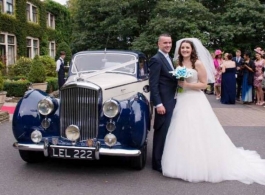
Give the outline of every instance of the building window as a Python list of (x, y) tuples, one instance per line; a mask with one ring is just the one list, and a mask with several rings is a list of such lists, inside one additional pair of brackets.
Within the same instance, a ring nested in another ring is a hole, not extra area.
[(35, 23), (38, 23), (38, 11), (37, 7), (30, 3), (27, 3), (26, 12), (27, 16), (27, 20)]
[(4, 4), (3, 0), (0, 0), (0, 12), (4, 12)]
[(14, 13), (14, 0), (0, 0), (0, 11), (4, 13), (11, 14), (13, 15)]
[(52, 14), (48, 12), (47, 15), (47, 27), (49, 27), (53, 29), (55, 29), (55, 16)]
[(0, 36), (0, 60), (8, 65), (11, 65), (15, 63), (16, 55), (16, 37), (14, 35), (6, 33), (1, 33)]
[(55, 58), (56, 55), (55, 50), (55, 42), (53, 41), (49, 43), (49, 53), (52, 58)]
[(32, 58), (32, 59), (37, 55), (39, 55), (39, 40), (35, 38), (27, 37), (27, 57)]

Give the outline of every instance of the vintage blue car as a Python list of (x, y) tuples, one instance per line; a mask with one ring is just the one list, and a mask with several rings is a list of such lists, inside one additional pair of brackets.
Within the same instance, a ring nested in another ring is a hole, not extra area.
[(147, 135), (150, 128), (150, 123), (152, 115), (149, 99), (150, 94), (149, 89), (147, 63), (146, 57), (143, 53), (134, 51), (84, 51), (75, 54), (72, 58), (69, 69), (68, 78), (59, 93), (59, 98), (55, 98), (42, 91), (32, 89), (26, 92), (24, 96), (18, 103), (13, 116), (12, 126), (14, 136), (17, 141), (13, 145), (19, 152), (22, 159), (29, 163), (42, 162), (46, 157), (69, 159), (75, 159), (96, 160), (103, 156), (119, 156), (128, 157), (130, 164), (136, 169), (141, 169), (145, 166), (147, 151)]

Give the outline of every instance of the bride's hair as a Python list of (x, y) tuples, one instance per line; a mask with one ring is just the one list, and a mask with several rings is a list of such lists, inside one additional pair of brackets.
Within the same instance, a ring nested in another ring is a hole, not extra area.
[(183, 40), (180, 45), (178, 52), (179, 58), (178, 56), (179, 60), (178, 58), (179, 64), (181, 66), (183, 66), (183, 56), (181, 54), (181, 47), (183, 43), (189, 43), (191, 46), (192, 50), (190, 60), (192, 63), (192, 68), (195, 69), (195, 63), (198, 59), (197, 53), (195, 48), (193, 42), (188, 40)]

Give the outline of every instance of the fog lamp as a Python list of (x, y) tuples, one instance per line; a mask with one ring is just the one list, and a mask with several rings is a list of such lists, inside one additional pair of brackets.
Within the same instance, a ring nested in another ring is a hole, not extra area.
[(110, 133), (108, 134), (104, 137), (104, 141), (107, 146), (111, 147), (115, 145), (117, 141), (117, 139), (115, 135)]
[(40, 131), (38, 130), (34, 130), (31, 134), (31, 140), (35, 143), (39, 143), (42, 139), (42, 135)]
[(80, 136), (80, 131), (78, 127), (79, 126), (73, 125), (71, 125), (67, 127), (65, 131), (67, 139), (69, 139), (71, 141), (76, 141)]
[(42, 120), (41, 125), (44, 129), (46, 129), (50, 127), (50, 119), (46, 118)]
[(114, 131), (116, 128), (116, 126), (114, 122), (108, 122), (106, 126), (106, 129), (110, 132)]

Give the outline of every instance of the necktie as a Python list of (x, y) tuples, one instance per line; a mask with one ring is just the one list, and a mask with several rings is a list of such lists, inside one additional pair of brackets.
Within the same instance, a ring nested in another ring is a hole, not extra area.
[(171, 68), (172, 68), (173, 71), (174, 69), (174, 68), (171, 60), (168, 54), (166, 57), (166, 58), (168, 62), (169, 63)]

